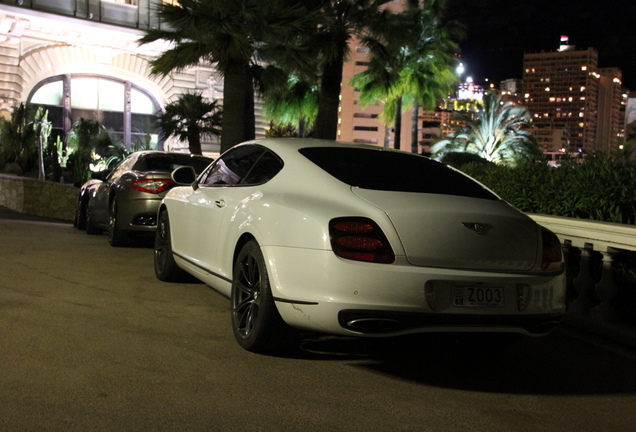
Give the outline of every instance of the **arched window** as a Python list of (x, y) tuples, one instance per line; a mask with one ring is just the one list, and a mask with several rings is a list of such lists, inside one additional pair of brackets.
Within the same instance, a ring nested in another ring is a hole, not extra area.
[(65, 137), (74, 123), (81, 118), (97, 120), (105, 126), (113, 142), (128, 149), (158, 148), (157, 114), (160, 110), (159, 104), (148, 92), (129, 81), (109, 77), (90, 74), (57, 75), (42, 81), (34, 88), (28, 98), (27, 103), (45, 107), (49, 113), (48, 118), (52, 123), (54, 135)]

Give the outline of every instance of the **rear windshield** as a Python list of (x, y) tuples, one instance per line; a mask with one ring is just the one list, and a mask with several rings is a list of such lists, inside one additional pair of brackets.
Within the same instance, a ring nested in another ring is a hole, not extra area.
[(462, 174), (457, 172), (443, 164), (421, 156), (401, 152), (370, 149), (329, 147), (305, 148), (299, 150), (305, 157), (339, 180), (352, 186), (375, 190), (441, 194), (462, 196), (487, 199), (498, 199), (496, 196), (476, 182)]
[(139, 159), (135, 165), (134, 169), (138, 171), (165, 171), (172, 172), (173, 170), (182, 166), (192, 166), (195, 170), (197, 174), (201, 173), (213, 160), (209, 158), (198, 156), (192, 156), (188, 154), (157, 154), (155, 155), (147, 155)]

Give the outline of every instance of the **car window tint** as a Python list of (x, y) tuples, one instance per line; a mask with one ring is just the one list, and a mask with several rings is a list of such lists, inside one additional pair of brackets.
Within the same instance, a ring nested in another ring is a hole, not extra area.
[(422, 156), (406, 153), (382, 150), (353, 148), (325, 147), (321, 148), (305, 148), (298, 151), (327, 172), (341, 181), (350, 185), (366, 189), (405, 192), (428, 193), (453, 195), (489, 199), (498, 199), (495, 195), (473, 180), (443, 164)]
[(201, 178), (201, 185), (214, 186), (235, 185), (240, 183), (250, 171), (253, 166), (264, 152), (265, 148), (255, 145), (242, 145), (229, 150), (220, 157)]
[(243, 180), (241, 184), (246, 185), (251, 185), (262, 184), (268, 181), (276, 175), (283, 167), (283, 163), (276, 155), (269, 151), (265, 151), (261, 156), (245, 178)]
[(197, 173), (201, 173), (211, 162), (212, 160), (207, 158), (192, 156), (188, 154), (148, 154), (144, 157), (140, 158), (135, 165), (134, 169), (140, 171), (164, 171), (171, 172), (175, 169), (184, 166), (192, 166)]

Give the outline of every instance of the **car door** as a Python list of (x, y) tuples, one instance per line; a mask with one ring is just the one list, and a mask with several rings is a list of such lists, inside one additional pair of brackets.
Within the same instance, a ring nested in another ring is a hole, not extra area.
[(108, 206), (110, 191), (113, 184), (121, 175), (131, 169), (137, 159), (136, 155), (131, 155), (118, 164), (113, 170), (96, 189), (95, 193), (90, 202), (91, 210), (95, 220), (99, 225), (107, 225), (108, 221)]
[(234, 203), (236, 195), (241, 193), (239, 186), (259, 156), (264, 151), (263, 147), (252, 145), (241, 145), (227, 151), (208, 168), (199, 179), (197, 187), (184, 199), (175, 201), (171, 210), (173, 250), (196, 265), (214, 274), (228, 279), (227, 270), (221, 268), (218, 257), (219, 249), (226, 247), (219, 239), (219, 234), (225, 220), (232, 216), (233, 208), (227, 203)]

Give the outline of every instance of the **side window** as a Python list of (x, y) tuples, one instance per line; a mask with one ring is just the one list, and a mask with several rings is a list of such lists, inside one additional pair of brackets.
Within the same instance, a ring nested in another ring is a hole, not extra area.
[(113, 179), (119, 176), (124, 172), (130, 169), (135, 163), (138, 157), (134, 156), (125, 159), (114, 168), (112, 172), (108, 175), (107, 179)]
[(245, 177), (265, 150), (263, 147), (252, 145), (242, 145), (230, 150), (222, 155), (209, 169), (201, 178), (200, 185), (213, 186), (221, 186), (236, 185), (242, 182)]
[(242, 182), (243, 185), (251, 185), (262, 184), (268, 181), (276, 175), (283, 167), (282, 161), (270, 151), (266, 151), (260, 158), (249, 173)]

